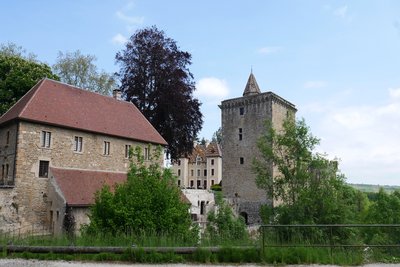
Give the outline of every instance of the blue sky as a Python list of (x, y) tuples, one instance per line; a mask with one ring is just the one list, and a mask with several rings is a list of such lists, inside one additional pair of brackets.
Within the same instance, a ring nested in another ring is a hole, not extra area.
[(315, 135), (321, 138), (320, 152), (326, 152), (330, 158), (339, 158), (341, 171), (354, 183), (400, 184), (400, 2), (394, 0), (368, 1), (364, 0), (346, 1), (297, 0), (267, 1), (256, 0), (240, 1), (168, 1), (136, 0), (96, 1), (92, 0), (58, 1), (0, 1), (0, 43), (13, 42), (36, 54), (40, 60), (53, 65), (59, 51), (73, 51), (80, 49), (83, 53), (98, 56), (97, 65), (110, 73), (119, 70), (114, 61), (116, 52), (122, 49), (124, 41), (138, 29), (148, 26), (155, 25), (178, 43), (180, 48), (191, 53), (193, 63), (190, 69), (194, 75), (197, 86), (196, 96), (201, 100), (205, 123), (200, 137), (211, 138), (212, 134), (220, 125), (220, 112), (217, 106), (223, 99), (241, 96), (252, 67), (261, 91), (272, 91), (296, 105), (299, 118), (303, 117)]

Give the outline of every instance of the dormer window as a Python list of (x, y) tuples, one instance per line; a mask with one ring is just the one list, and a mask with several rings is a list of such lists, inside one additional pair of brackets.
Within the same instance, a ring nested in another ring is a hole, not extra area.
[(202, 157), (198, 156), (196, 158), (196, 163), (197, 165), (201, 165), (201, 158)]

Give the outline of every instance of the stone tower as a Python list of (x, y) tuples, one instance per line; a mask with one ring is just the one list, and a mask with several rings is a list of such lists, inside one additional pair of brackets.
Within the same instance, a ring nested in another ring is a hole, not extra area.
[[(255, 175), (252, 169), (252, 160), (261, 156), (256, 144), (258, 139), (265, 131), (265, 120), (271, 120), (274, 128), (278, 130), (282, 127), (283, 122), (290, 114), (294, 114), (296, 111), (295, 105), (291, 103), (271, 92), (262, 93), (252, 72), (249, 77), (242, 97), (222, 101), (220, 106), (222, 119), (222, 153), (223, 157), (222, 164), (222, 184), (224, 196), (233, 204), (235, 204), (238, 213), (244, 217), (247, 224), (252, 225), (261, 223), (261, 218), (259, 212), (261, 205), (266, 204), (272, 204), (272, 202), (263, 190), (258, 189), (255, 183)], [(271, 165), (271, 172), (274, 171)]]

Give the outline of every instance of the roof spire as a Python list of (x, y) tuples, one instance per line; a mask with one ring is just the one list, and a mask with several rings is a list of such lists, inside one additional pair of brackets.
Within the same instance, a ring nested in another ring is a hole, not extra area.
[(251, 72), (246, 85), (245, 89), (243, 93), (243, 96), (246, 96), (260, 94), (261, 92), (252, 71), (252, 66), (251, 68)]

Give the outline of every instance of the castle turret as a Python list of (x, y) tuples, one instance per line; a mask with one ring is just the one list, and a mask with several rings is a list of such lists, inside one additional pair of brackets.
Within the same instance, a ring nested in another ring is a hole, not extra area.
[[(256, 176), (252, 167), (252, 162), (254, 158), (261, 158), (259, 150), (257, 146), (257, 141), (262, 134), (265, 133), (265, 121), (270, 119), (275, 129), (280, 129), (284, 121), (288, 115), (296, 112), (295, 106), (272, 92), (261, 93), (260, 89), (256, 81), (255, 77), (252, 72), (249, 77), (242, 97), (235, 98), (222, 101), (220, 106), (221, 110), (222, 140), (222, 188), (224, 196), (236, 207), (236, 211), (245, 218), (246, 223), (250, 225), (261, 223), (261, 218), (259, 213), (261, 205), (268, 204), (272, 205), (274, 201), (267, 196), (265, 191), (257, 187), (255, 181)], [(272, 164), (269, 171), (274, 172)]]

